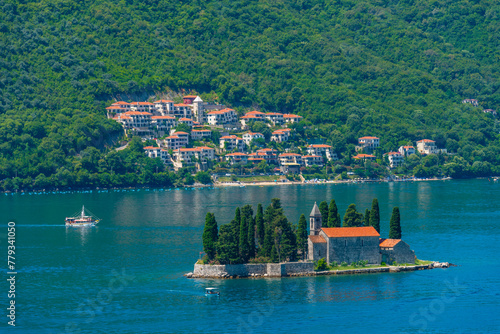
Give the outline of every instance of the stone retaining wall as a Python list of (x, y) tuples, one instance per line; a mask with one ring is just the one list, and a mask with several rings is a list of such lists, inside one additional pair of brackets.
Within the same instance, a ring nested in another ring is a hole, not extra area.
[(427, 265), (403, 266), (395, 266), (372, 268), (365, 268), (342, 270), (318, 271), (314, 272), (314, 264), (311, 262), (289, 262), (285, 263), (249, 264), (227, 265), (211, 265), (195, 264), (193, 273), (185, 274), (189, 278), (224, 278), (247, 277), (274, 277), (297, 276), (334, 275), (346, 275), (390, 272), (411, 271), (438, 268), (448, 268), (450, 264), (437, 262)]

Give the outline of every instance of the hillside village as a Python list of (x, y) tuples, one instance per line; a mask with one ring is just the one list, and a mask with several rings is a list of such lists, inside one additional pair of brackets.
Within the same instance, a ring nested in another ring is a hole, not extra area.
[[(322, 143), (307, 143), (301, 147), (295, 146), (296, 134), (292, 125), (302, 121), (302, 116), (272, 112), (251, 111), (241, 116), (234, 110), (223, 105), (204, 102), (198, 95), (185, 95), (182, 103), (175, 103), (171, 100), (159, 100), (152, 102), (130, 102), (119, 101), (106, 108), (108, 117), (120, 123), (127, 136), (139, 136), (148, 145), (144, 147), (145, 154), (152, 158), (159, 158), (168, 166), (176, 170), (186, 167), (195, 167), (197, 171), (205, 171), (216, 166), (230, 167), (239, 166), (249, 167), (263, 163), (270, 167), (274, 166), (273, 171), (285, 174), (300, 174), (310, 168), (321, 168), (340, 159), (332, 146)], [(383, 153), (382, 157), (386, 162), (388, 168), (393, 169), (401, 166), (407, 157), (417, 152), (423, 155), (446, 153), (446, 149), (439, 149), (434, 141), (429, 139), (417, 140), (416, 147), (409, 145), (400, 146), (397, 151)], [(366, 162), (377, 161), (376, 151), (380, 148), (380, 138), (372, 136), (365, 136), (357, 139), (356, 154), (351, 157), (362, 165)], [(251, 131), (254, 122), (262, 122), (268, 129), (266, 134)]]

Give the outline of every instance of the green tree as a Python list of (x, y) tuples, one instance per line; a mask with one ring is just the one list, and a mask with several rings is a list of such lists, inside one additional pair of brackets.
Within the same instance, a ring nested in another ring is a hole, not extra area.
[(370, 226), (370, 210), (368, 209), (365, 210), (364, 221), (364, 226)]
[(319, 209), (322, 217), (322, 221), (326, 226), (328, 223), (328, 219), (329, 209), (328, 204), (326, 201), (322, 201), (319, 206)]
[(231, 224), (226, 224), (221, 226), (219, 232), (219, 236), (217, 244), (217, 260), (222, 264), (235, 264), (240, 262), (238, 250), (237, 235), (235, 235)]
[(249, 254), (249, 258), (254, 258), (256, 254), (256, 237), (255, 239), (256, 233), (256, 225), (255, 218), (251, 216), (248, 219), (248, 236)]
[(392, 215), (390, 221), (390, 225), (389, 238), (392, 239), (401, 239), (402, 233), (401, 234), (400, 216), (400, 212), (398, 207), (394, 207), (392, 211)]
[(263, 213), (263, 209), (262, 204), (259, 203), (257, 209), (256, 217), (255, 218), (256, 222), (257, 236), (257, 243), (260, 249), (263, 246), (265, 237), (265, 229)]
[(215, 215), (211, 212), (207, 213), (205, 223), (203, 235), (203, 248), (209, 259), (212, 260), (215, 258), (216, 252), (216, 248), (218, 237), (218, 232), (217, 223), (215, 219)]
[(370, 225), (374, 227), (377, 231), (379, 234), (380, 232), (380, 217), (378, 199), (376, 198), (374, 198), (372, 202), (372, 206), (370, 212)]
[(197, 181), (203, 184), (208, 184), (212, 183), (211, 177), (209, 173), (207, 172), (199, 171), (195, 176), (196, 181)]
[(334, 199), (331, 199), (329, 207), (328, 222), (327, 226), (330, 227), (340, 227), (341, 223), (340, 214), (338, 213), (338, 209), (336, 203)]
[(241, 260), (246, 263), (250, 257), (250, 247), (249, 243), (248, 238), (249, 223), (252, 218), (253, 220), (252, 214), (252, 210), (250, 205), (246, 205), (241, 208), (240, 234), (239, 235), (239, 252)]
[(362, 226), (363, 222), (363, 214), (357, 212), (356, 209), (356, 205), (354, 204), (350, 204), (344, 216), (343, 225), (343, 227), (357, 227)]
[(307, 224), (306, 219), (304, 214), (302, 214), (299, 219), (297, 233), (297, 250), (302, 254), (302, 258), (303, 260), (306, 258), (308, 250), (308, 239)]

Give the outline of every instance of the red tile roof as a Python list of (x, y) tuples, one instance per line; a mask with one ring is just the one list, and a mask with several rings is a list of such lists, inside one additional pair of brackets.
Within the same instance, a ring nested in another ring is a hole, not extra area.
[(323, 144), (312, 144), (308, 146), (311, 148), (332, 148), (332, 146)]
[(377, 137), (370, 136), (367, 136), (359, 138), (359, 140), (366, 139), (380, 139)]
[(174, 106), (178, 107), (182, 106), (186, 106), (186, 107), (191, 105), (188, 104), (180, 103), (178, 104), (174, 104)]
[(403, 155), (399, 152), (389, 152), (387, 153), (385, 154), (387, 155)]
[(127, 115), (152, 115), (151, 113), (147, 112), (131, 111), (129, 111), (122, 114)]
[(309, 239), (310, 239), (312, 243), (326, 243), (326, 240), (320, 235), (309, 235)]
[(157, 100), (159, 101), (154, 101), (154, 103), (171, 103), (174, 101), (170, 100)]
[(401, 240), (402, 239), (383, 239), (381, 238), (379, 242), (379, 246), (381, 247), (388, 248), (393, 247), (398, 244)]
[(368, 154), (359, 154), (355, 156), (352, 157), (355, 159), (361, 159), (372, 158), (376, 158), (376, 156)]
[(185, 132), (179, 131), (177, 131), (173, 134), (175, 135), (179, 135), (177, 134), (184, 135), (188, 135), (190, 134)]
[[(254, 115), (247, 115), (240, 117), (240, 119), (260, 119), (260, 118)], [(208, 114), (214, 113), (215, 112), (212, 112)]]
[(236, 156), (247, 156), (247, 154), (239, 152), (234, 152), (236, 153), (232, 153), (225, 155), (227, 156), (231, 156), (229, 157)]
[(417, 143), (423, 142), (430, 143), (432, 142), (433, 144), (435, 141), (427, 139), (422, 139), (424, 140), (417, 141)]
[(302, 118), (302, 116), (293, 114), (284, 114), (283, 117), (286, 118)]
[(322, 230), (329, 238), (338, 237), (366, 237), (375, 236), (379, 237), (380, 235), (373, 226), (369, 226), (365, 227), (351, 227), (329, 228), (322, 228)]
[(280, 157), (286, 157), (290, 156), (291, 157), (296, 156), (300, 156), (300, 154), (290, 153), (283, 153), (278, 156)]
[(183, 117), (184, 118), (180, 118), (179, 121), (192, 121), (192, 119)]
[(153, 149), (158, 150), (161, 148), (157, 147), (151, 146), (147, 146), (142, 149), (148, 150), (152, 150)]
[(152, 107), (153, 103), (150, 102), (133, 102), (129, 104), (134, 105), (151, 105)]
[(175, 117), (169, 116), (152, 116), (152, 119), (166, 119), (175, 120)]
[(182, 98), (195, 98), (198, 96), (196, 95), (186, 95)]

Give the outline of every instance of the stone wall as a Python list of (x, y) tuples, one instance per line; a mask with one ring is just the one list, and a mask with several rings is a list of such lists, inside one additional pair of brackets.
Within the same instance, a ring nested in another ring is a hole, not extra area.
[(366, 261), (370, 264), (381, 264), (381, 259), (379, 243), (379, 236), (375, 237), (368, 237), (328, 238), (329, 250), (327, 259), (328, 263), (337, 262), (338, 264), (345, 262), (349, 264), (355, 262), (362, 260)]
[(223, 265), (211, 265), (195, 264), (193, 275), (196, 277), (242, 277), (257, 276), (280, 277), (299, 274), (308, 274), (314, 272), (314, 264), (311, 262), (288, 262), (286, 263), (251, 264)]
[(403, 241), (399, 241), (391, 250), (381, 249), (382, 258), (387, 264), (391, 264), (395, 261), (398, 263), (415, 263), (415, 252), (411, 250), (409, 245)]

